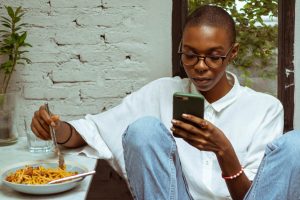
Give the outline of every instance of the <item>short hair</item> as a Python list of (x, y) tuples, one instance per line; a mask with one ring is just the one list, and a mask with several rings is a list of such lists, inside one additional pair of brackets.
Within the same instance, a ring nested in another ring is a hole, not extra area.
[(231, 15), (221, 7), (209, 5), (203, 5), (205, 6), (201, 6), (196, 9), (187, 17), (184, 28), (188, 27), (189, 26), (195, 26), (208, 25), (210, 26), (223, 28), (227, 31), (228, 31), (231, 41), (230, 42), (234, 43), (236, 40), (236, 34), (235, 23)]

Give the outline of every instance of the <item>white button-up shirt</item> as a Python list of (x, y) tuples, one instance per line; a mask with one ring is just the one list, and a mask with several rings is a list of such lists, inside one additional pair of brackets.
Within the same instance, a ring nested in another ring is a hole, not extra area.
[[(211, 104), (205, 101), (205, 107), (204, 118), (209, 121), (222, 130), (232, 144), (249, 180), (253, 180), (264, 153), (265, 145), (281, 135), (283, 131), (283, 108), (279, 100), (270, 95), (257, 92), (249, 88), (240, 85), (235, 75), (228, 73), (228, 76), (234, 80), (233, 88), (223, 97), (217, 101)], [(159, 118), (168, 129), (172, 126), (171, 122), (172, 116), (172, 102), (174, 92), (188, 92), (195, 89), (191, 88), (188, 79), (180, 79), (178, 76), (173, 78), (161, 78), (150, 83), (133, 93), (124, 98), (121, 104), (105, 112), (95, 115), (86, 115), (85, 119), (75, 120), (70, 122), (82, 136), (89, 145), (79, 150), (89, 156), (108, 160), (114, 169), (126, 178), (126, 174), (123, 155), (123, 150), (121, 142), (122, 134), (130, 123), (143, 116), (153, 116)], [(221, 171), (214, 153), (201, 151), (186, 143), (183, 139), (175, 138), (177, 145), (183, 171), (187, 181), (189, 188), (191, 194), (195, 200), (226, 199), (230, 199), (230, 195), (224, 180), (221, 177)]]

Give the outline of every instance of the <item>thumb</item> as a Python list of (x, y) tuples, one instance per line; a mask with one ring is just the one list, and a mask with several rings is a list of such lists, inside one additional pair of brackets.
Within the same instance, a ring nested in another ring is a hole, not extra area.
[(50, 118), (52, 122), (51, 121), (51, 126), (54, 126), (55, 127), (60, 120), (58, 119), (60, 118), (59, 115), (52, 115)]

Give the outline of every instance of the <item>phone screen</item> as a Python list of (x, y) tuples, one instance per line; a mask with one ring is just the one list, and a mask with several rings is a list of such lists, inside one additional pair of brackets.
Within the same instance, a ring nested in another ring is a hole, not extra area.
[(185, 93), (179, 92), (177, 92), (173, 94), (173, 119), (181, 120), (182, 121), (186, 121), (186, 120), (182, 118), (182, 113), (189, 114), (196, 116), (200, 118), (203, 118), (204, 114), (204, 98), (203, 96), (199, 94)]

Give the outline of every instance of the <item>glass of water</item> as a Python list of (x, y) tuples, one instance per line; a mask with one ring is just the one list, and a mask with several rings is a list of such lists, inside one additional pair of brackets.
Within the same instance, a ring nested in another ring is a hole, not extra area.
[(33, 153), (44, 153), (53, 151), (53, 141), (51, 140), (43, 140), (37, 137), (31, 130), (27, 130), (26, 133), (28, 145), (29, 151)]

